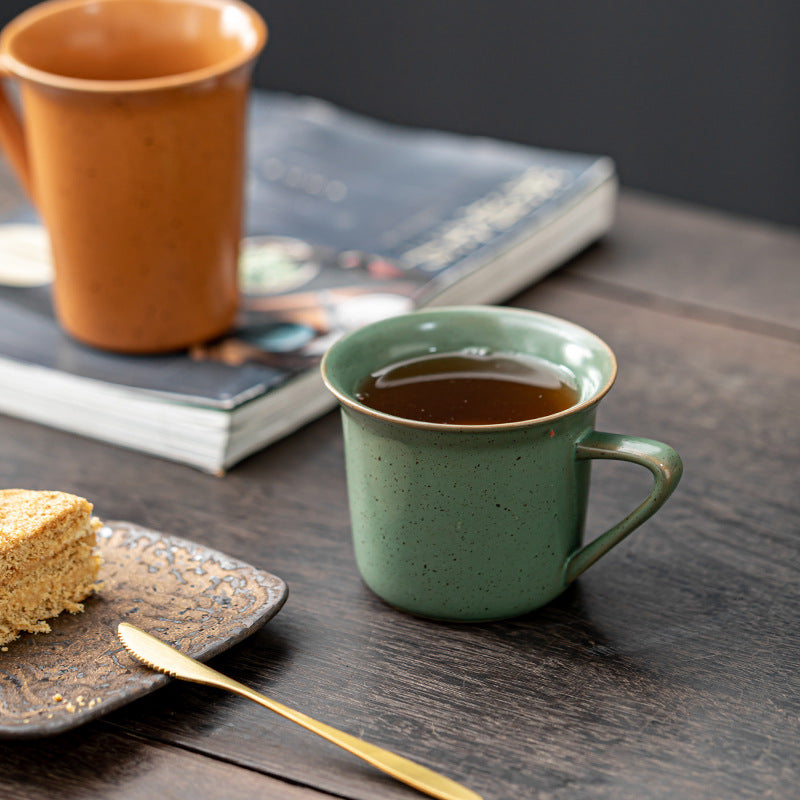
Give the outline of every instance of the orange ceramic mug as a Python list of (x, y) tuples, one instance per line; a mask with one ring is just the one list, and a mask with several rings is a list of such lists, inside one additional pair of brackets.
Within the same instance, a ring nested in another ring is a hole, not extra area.
[(0, 69), (19, 83), (22, 120), (0, 89), (0, 142), (11, 165), (39, 211), (49, 233), (55, 267), (54, 302), (63, 329), (85, 343), (120, 352), (139, 353), (169, 351), (203, 341), (222, 333), (233, 323), (237, 306), (237, 257), (242, 224), (246, 103), (253, 63), (266, 41), (266, 27), (256, 11), (238, 0), (51, 0), (22, 13), (0, 33)]

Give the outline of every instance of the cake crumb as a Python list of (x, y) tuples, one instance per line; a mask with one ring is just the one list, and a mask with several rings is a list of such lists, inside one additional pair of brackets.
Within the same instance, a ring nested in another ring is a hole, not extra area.
[(55, 702), (60, 702), (64, 700), (63, 696), (59, 693), (52, 695), (52, 701)]
[(84, 697), (80, 694), (76, 699), (77, 705), (82, 708), (85, 704)]
[(76, 709), (76, 707), (73, 703), (69, 702), (66, 704), (66, 708), (69, 713), (75, 713)]
[(0, 649), (2, 652), (6, 652), (8, 651), (8, 647), (6, 646), (2, 646)]
[(88, 708), (92, 709), (97, 702), (97, 700), (95, 699), (91, 699), (88, 704)]
[(51, 713), (47, 715), (47, 719), (52, 719), (54, 715)]

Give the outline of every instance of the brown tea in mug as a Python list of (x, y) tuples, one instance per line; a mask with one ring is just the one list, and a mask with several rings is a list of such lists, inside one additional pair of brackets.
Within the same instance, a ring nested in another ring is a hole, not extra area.
[(392, 364), (373, 372), (358, 387), (356, 396), (359, 401), (376, 410), (399, 417), (427, 422), (460, 425), (489, 425), (529, 420), (547, 416), (566, 410), (577, 403), (579, 397), (574, 376), (568, 371), (539, 358), (478, 348), (469, 348), (454, 352), (437, 352)]

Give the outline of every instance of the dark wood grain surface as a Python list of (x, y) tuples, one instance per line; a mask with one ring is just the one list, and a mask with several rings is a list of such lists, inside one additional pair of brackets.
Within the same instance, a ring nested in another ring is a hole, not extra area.
[[(664, 509), (547, 608), (516, 620), (475, 626), (432, 623), (401, 614), (376, 599), (358, 579), (350, 547), (341, 433), (335, 412), (244, 462), (221, 480), (178, 465), (0, 416), (0, 485), (60, 489), (90, 497), (102, 517), (123, 519), (211, 546), (280, 576), (290, 585), (289, 601), (262, 630), (211, 662), (219, 669), (300, 710), (435, 768), (490, 798), (797, 798), (800, 784), (800, 500), (800, 233), (628, 193), (612, 235), (512, 303), (560, 315), (594, 330), (614, 347), (620, 363), (619, 381), (599, 411), (599, 428), (660, 438), (676, 447), (686, 463), (683, 481)], [(71, 733), (40, 742), (0, 743), (0, 796), (12, 798), (316, 798), (412, 798), (420, 795), (252, 703), (202, 687), (176, 683)], [(600, 532), (637, 504), (649, 488), (647, 473), (633, 466), (606, 462), (594, 465), (589, 532)]]

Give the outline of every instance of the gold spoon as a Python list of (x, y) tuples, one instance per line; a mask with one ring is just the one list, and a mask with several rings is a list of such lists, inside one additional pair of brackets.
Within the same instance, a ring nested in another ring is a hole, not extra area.
[(346, 750), (400, 781), (439, 800), (483, 800), (475, 792), (410, 760), (356, 738), (289, 708), (263, 695), (182, 653), (153, 636), (124, 621), (118, 625), (118, 635), (125, 648), (134, 658), (155, 670), (180, 679), (225, 689), (248, 699), (252, 700)]

